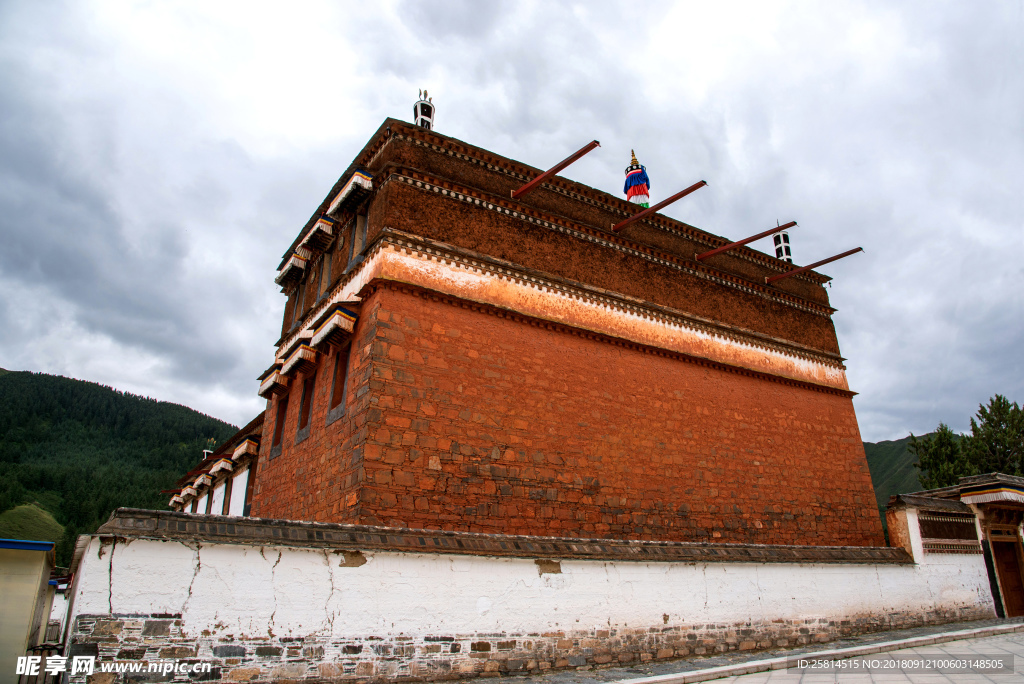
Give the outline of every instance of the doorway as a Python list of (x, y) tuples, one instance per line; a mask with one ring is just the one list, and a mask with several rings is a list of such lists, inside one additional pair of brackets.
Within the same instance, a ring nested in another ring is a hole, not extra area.
[(996, 568), (1007, 617), (1024, 616), (1024, 580), (1021, 573), (1020, 544), (1016, 539), (1001, 539), (997, 538), (991, 540), (993, 558)]

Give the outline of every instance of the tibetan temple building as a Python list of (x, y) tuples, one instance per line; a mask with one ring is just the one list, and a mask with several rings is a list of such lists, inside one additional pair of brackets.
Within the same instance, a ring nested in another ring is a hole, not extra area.
[(542, 171), (433, 131), (432, 118), (415, 125), (388, 118), (375, 132), (287, 248), (276, 279), (288, 298), (276, 351), (258, 382), (267, 410), (185, 477), (171, 504), (177, 510), (268, 518), (476, 532), (572, 537), (843, 546), (883, 546), (882, 529), (826, 290), (828, 277), (810, 270), (768, 283), (769, 278), (794, 271), (787, 248), (780, 259), (743, 246), (697, 260), (731, 241), (654, 212), (615, 232), (610, 228), (644, 210), (648, 183), (628, 197), (616, 196), (554, 175), (514, 200), (512, 194)]

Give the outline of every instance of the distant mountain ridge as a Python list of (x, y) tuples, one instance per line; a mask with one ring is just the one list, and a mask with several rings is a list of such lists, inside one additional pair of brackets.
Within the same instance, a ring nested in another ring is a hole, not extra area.
[(0, 513), (26, 503), (37, 502), (40, 507), (54, 516), (65, 532), (58, 550), (58, 562), (66, 562), (76, 533), (92, 533), (117, 506), (164, 509), (168, 498), (160, 490), (167, 489), (201, 459), (203, 449), (223, 442), (237, 431), (237, 427), (180, 405), (132, 395), (99, 384), (52, 375), (0, 370)]
[[(863, 442), (876, 496), (877, 504), (884, 517), (885, 507), (891, 495), (924, 490), (920, 482), (918, 469), (914, 465), (918, 458), (908, 450), (910, 435), (902, 439), (875, 443)], [(930, 435), (918, 436), (919, 440)]]
[[(57, 557), (66, 564), (76, 534), (93, 532), (119, 506), (165, 509), (168, 496), (161, 494), (200, 460), (203, 448), (211, 448), (232, 436), (238, 428), (184, 406), (121, 392), (96, 383), (43, 374), (0, 369), (0, 513), (9, 521), (16, 506), (38, 502), (38, 509), (21, 506), (17, 520), (42, 518), (43, 511), (50, 513), (64, 529)], [(880, 515), (891, 495), (922, 490), (914, 457), (908, 450), (909, 436), (903, 439), (864, 444)]]

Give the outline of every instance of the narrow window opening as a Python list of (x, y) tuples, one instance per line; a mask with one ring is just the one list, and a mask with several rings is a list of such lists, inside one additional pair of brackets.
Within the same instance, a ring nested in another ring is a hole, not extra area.
[(309, 290), (312, 296), (312, 301), (315, 302), (319, 294), (319, 289), (322, 284), (322, 279), (323, 269), (326, 258), (321, 256), (318, 260), (315, 267), (315, 275), (311, 272), (309, 280), (307, 284)]
[(300, 412), (298, 430), (304, 429), (309, 425), (309, 421), (313, 396), (314, 395), (315, 373), (304, 380), (302, 398), (300, 406)]
[(288, 318), (291, 318), (294, 324), (296, 309), (298, 305), (298, 297), (299, 295), (297, 289), (289, 293), (286, 305), (286, 312), (284, 320), (287, 324)]
[(245, 494), (242, 515), (246, 517), (250, 516), (252, 496), (255, 482), (256, 465), (255, 461), (249, 468), (249, 474)]
[(325, 254), (323, 260), (321, 271), (321, 275), (319, 287), (319, 295), (323, 295), (327, 287), (329, 286), (331, 278), (331, 262), (332, 258), (330, 254)]
[(356, 220), (353, 226), (353, 231), (350, 255), (350, 267), (361, 260), (360, 254), (364, 247), (367, 229), (367, 216), (363, 214), (356, 215)]
[(233, 477), (229, 476), (225, 482), (224, 496), (222, 506), (221, 515), (230, 515), (230, 504), (232, 491)]
[(330, 406), (332, 410), (342, 404), (344, 397), (348, 363), (349, 359), (350, 345), (347, 345), (337, 353), (334, 372)]
[(288, 399), (289, 398), (285, 397), (279, 400), (277, 409), (275, 426), (272, 445), (275, 447), (280, 445), (285, 421), (287, 413)]
[(301, 320), (305, 307), (305, 298), (308, 281), (302, 281), (297, 287), (297, 296), (292, 326), (293, 327)]
[(208, 495), (205, 513), (208, 515), (212, 513), (213, 495), (214, 490), (211, 484), (211, 486)]

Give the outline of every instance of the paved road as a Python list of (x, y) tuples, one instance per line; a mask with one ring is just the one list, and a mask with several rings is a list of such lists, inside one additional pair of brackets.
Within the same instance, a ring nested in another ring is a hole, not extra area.
[(718, 684), (731, 683), (744, 684), (820, 684), (835, 682), (846, 684), (862, 683), (893, 684), (955, 684), (1024, 683), (1024, 632), (1005, 635), (955, 641), (915, 648), (901, 649), (864, 657), (860, 660), (878, 662), (897, 660), (913, 662), (920, 659), (937, 659), (952, 658), (961, 659), (965, 656), (989, 656), (1004, 658), (1008, 655), (1014, 656), (1015, 672), (979, 674), (961, 671), (940, 671), (917, 668), (902, 670), (888, 668), (864, 672), (817, 672), (793, 670), (780, 670), (709, 680)]
[[(872, 633), (846, 638), (830, 643), (758, 652), (737, 652), (677, 660), (637, 663), (630, 666), (596, 669), (588, 667), (539, 675), (495, 678), (488, 684), (608, 684), (612, 683), (649, 684), (680, 684), (692, 677), (699, 681), (756, 683), (765, 682), (799, 682), (807, 684), (822, 682), (876, 682), (880, 684), (910, 683), (914, 684), (995, 682), (1024, 683), (1024, 631), (977, 638), (955, 640), (955, 632), (966, 630), (1024, 630), (1024, 621), (1020, 618), (1006, 620), (990, 620), (929, 626), (895, 631)], [(801, 672), (794, 670), (777, 670), (727, 678), (706, 670), (714, 668), (737, 667), (757, 664), (769, 659), (809, 657), (826, 650), (851, 649), (868, 650), (881, 649), (888, 654), (918, 655), (922, 653), (960, 655), (977, 651), (984, 654), (1011, 654), (1015, 656), (1015, 673), (978, 675), (953, 673), (881, 671), (862, 673)], [(899, 645), (901, 641), (932, 638), (950, 641), (912, 648)]]

